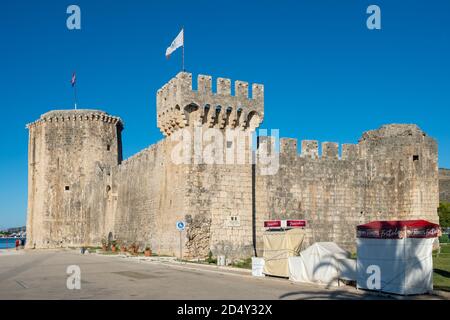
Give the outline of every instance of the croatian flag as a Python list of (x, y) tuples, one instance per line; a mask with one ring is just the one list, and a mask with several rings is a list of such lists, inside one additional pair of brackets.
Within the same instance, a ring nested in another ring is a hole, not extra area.
[(76, 74), (74, 71), (71, 79), (71, 83), (72, 87), (74, 87), (76, 83)]

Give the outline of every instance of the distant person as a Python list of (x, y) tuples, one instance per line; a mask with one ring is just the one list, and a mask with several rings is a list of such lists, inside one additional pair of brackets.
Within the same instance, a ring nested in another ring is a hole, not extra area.
[(20, 242), (20, 240), (18, 239), (16, 239), (15, 244), (16, 250), (19, 250)]

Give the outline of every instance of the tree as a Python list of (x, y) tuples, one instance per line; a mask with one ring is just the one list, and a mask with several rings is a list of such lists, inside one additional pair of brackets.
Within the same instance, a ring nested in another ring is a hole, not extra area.
[(450, 203), (446, 202), (441, 202), (438, 209), (439, 221), (441, 228), (446, 228), (450, 227)]

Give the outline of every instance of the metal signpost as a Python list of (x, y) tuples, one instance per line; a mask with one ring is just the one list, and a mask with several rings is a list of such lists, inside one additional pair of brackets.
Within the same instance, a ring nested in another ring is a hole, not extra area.
[(185, 229), (185, 222), (183, 221), (177, 221), (176, 223), (176, 227), (179, 232), (180, 236), (180, 261), (182, 261), (182, 233)]

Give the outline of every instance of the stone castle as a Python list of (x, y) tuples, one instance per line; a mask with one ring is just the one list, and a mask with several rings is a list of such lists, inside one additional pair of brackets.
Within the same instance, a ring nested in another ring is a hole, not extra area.
[[(232, 95), (230, 79), (217, 78), (216, 92), (212, 92), (212, 77), (199, 75), (195, 91), (190, 73), (181, 72), (157, 92), (157, 124), (164, 136), (162, 140), (125, 160), (122, 159), (122, 119), (98, 110), (62, 110), (46, 112), (36, 121), (27, 125), (29, 132), (29, 174), (28, 189), (27, 246), (37, 248), (74, 247), (100, 244), (103, 239), (115, 239), (127, 243), (138, 243), (141, 247), (150, 246), (157, 254), (178, 255), (180, 235), (175, 226), (177, 220), (186, 221), (186, 229), (182, 234), (183, 257), (202, 258), (210, 252), (236, 257), (247, 257), (262, 252), (263, 221), (270, 219), (306, 219), (307, 242), (333, 241), (350, 250), (355, 246), (355, 226), (372, 220), (421, 219), (438, 222), (437, 210), (439, 199), (437, 153), (437, 143), (415, 125), (392, 124), (364, 133), (357, 144), (343, 144), (341, 154), (337, 143), (323, 142), (319, 153), (319, 142), (312, 140), (301, 141), (301, 151), (296, 139), (260, 137), (256, 148), (246, 141), (244, 156), (253, 160), (224, 164), (220, 162), (207, 164), (195, 160), (193, 148), (183, 150), (191, 161), (177, 163), (172, 159), (177, 142), (173, 138), (179, 131), (191, 132), (194, 136), (197, 129), (211, 128), (221, 132), (232, 130), (240, 134), (223, 140), (224, 152), (238, 158), (243, 154), (232, 149), (244, 135), (254, 132), (264, 118), (264, 85), (253, 84), (249, 95), (248, 82), (236, 81)], [(264, 174), (264, 164), (254, 160), (263, 148), (268, 154), (277, 156), (278, 166), (274, 172)]]

